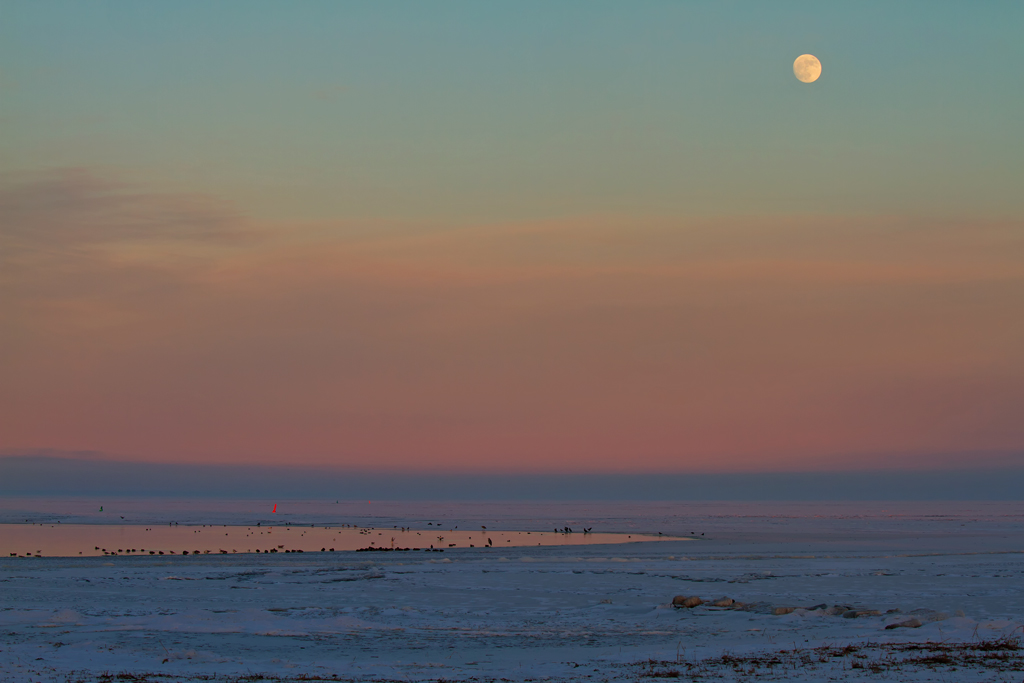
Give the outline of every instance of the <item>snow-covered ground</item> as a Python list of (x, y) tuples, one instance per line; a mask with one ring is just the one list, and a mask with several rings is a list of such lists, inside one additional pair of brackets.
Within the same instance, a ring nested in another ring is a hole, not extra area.
[[(567, 523), (597, 519), (609, 529), (677, 532), (690, 525), (701, 540), (576, 547), (454, 548), (444, 553), (364, 553), (0, 559), (0, 681), (149, 680), (158, 681), (243, 680), (544, 680), (639, 681), (651, 679), (841, 681), (1021, 681), (1024, 677), (1024, 651), (1016, 648), (1024, 632), (1024, 506), (1017, 504), (902, 506), (746, 506), (602, 506), (568, 508), (535, 507), (532, 519), (542, 529), (560, 513)], [(468, 507), (443, 524), (512, 523), (494, 511)], [(675, 608), (669, 604), (676, 595), (740, 600), (744, 606)], [(516, 512), (514, 522), (530, 521), (528, 506)]]

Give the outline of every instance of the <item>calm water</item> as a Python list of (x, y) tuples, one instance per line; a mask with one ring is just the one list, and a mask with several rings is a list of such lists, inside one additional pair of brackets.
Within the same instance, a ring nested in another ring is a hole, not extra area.
[(587, 546), (648, 541), (679, 540), (670, 536), (612, 533), (502, 531), (498, 530), (379, 528), (293, 526), (166, 525), (156, 526), (112, 524), (23, 524), (0, 524), (0, 556), (82, 557), (116, 555), (230, 554), (260, 552), (331, 552), (370, 548), (416, 550), (463, 548), (479, 548), (482, 553), (500, 548), (551, 546)]

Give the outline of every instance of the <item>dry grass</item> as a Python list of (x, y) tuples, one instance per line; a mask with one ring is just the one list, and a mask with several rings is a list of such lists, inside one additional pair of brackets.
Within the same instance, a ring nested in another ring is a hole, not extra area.
[[(641, 681), (651, 679), (677, 679), (691, 681), (769, 681), (773, 680), (806, 681), (861, 681), (870, 676), (887, 681), (919, 679), (922, 675), (931, 674), (942, 676), (942, 680), (958, 680), (968, 673), (983, 675), (1024, 671), (1024, 649), (1018, 636), (998, 639), (966, 642), (868, 643), (740, 654), (728, 654), (702, 659), (653, 660), (626, 666), (614, 666), (588, 678), (592, 680)], [(293, 676), (268, 674), (226, 675), (185, 675), (131, 672), (91, 674), (79, 672), (65, 676), (64, 683), (267, 683), (336, 682), (363, 680), (335, 675), (316, 675), (302, 674)], [(477, 683), (488, 683), (507, 680), (503, 678), (475, 677), (467, 680)], [(400, 683), (375, 677), (373, 683)], [(431, 678), (432, 683), (443, 683), (444, 679)]]
[(744, 655), (724, 654), (719, 657), (693, 660), (663, 661), (650, 660), (638, 666), (637, 678), (681, 678), (685, 680), (770, 680), (774, 678), (799, 680), (803, 676), (815, 673), (839, 680), (845, 678), (844, 673), (856, 677), (859, 673), (909, 675), (926, 670), (939, 672), (972, 671), (999, 672), (1024, 671), (1024, 652), (1019, 637), (956, 643), (870, 643), (753, 653)]

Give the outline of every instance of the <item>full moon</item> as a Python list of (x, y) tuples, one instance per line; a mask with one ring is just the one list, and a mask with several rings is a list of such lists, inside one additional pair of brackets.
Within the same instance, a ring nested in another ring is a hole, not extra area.
[(793, 68), (794, 73), (797, 79), (804, 83), (811, 83), (817, 80), (820, 76), (822, 68), (819, 60), (814, 56), (810, 54), (803, 54), (794, 61)]

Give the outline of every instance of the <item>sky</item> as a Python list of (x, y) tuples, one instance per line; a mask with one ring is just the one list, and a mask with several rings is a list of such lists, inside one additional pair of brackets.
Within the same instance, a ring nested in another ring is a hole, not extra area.
[[(684, 473), (1024, 467), (1024, 50), (1024, 5), (1013, 2), (532, 2), (0, 2), (0, 454), (88, 452), (141, 463), (310, 467), (410, 473)], [(792, 61), (806, 52), (822, 60), (822, 76), (809, 85), (794, 79)]]

